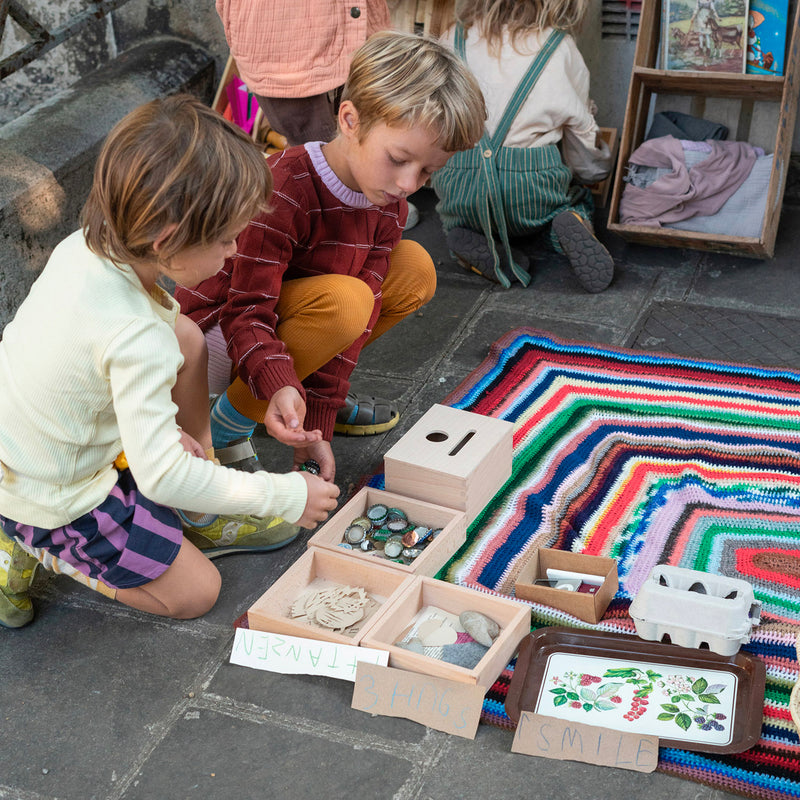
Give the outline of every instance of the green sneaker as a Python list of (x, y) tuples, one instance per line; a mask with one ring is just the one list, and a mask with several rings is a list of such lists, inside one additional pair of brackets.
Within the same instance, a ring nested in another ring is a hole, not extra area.
[(288, 545), (297, 537), (300, 531), (299, 526), (291, 524), (279, 517), (260, 517), (241, 515), (219, 515), (215, 521), (205, 526), (192, 525), (183, 520), (183, 530), (186, 538), (201, 550), (210, 559), (238, 553), (272, 551)]
[(9, 628), (19, 628), (31, 622), (34, 616), (33, 607), (28, 592), (39, 562), (27, 553), (0, 528), (0, 625)]

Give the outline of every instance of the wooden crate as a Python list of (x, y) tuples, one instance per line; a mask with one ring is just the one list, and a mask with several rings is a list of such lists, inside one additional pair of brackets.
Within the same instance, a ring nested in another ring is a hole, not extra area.
[[(364, 646), (389, 651), (389, 666), (488, 688), (506, 666), (516, 651), (520, 642), (530, 631), (530, 608), (511, 599), (483, 593), (420, 575), (415, 578), (387, 603), (381, 614), (361, 641)], [(418, 612), (429, 606), (434, 606), (455, 615), (467, 610), (477, 611), (494, 620), (500, 627), (500, 634), (474, 669), (468, 669), (398, 647), (394, 643), (402, 639)]]
[[(667, 247), (679, 247), (727, 253), (756, 258), (773, 257), (798, 104), (797, 82), (800, 78), (800, 3), (791, 0), (790, 20), (787, 20), (787, 55), (784, 76), (716, 72), (670, 71), (658, 68), (663, 0), (642, 0), (638, 35), (608, 219), (608, 230), (634, 242)], [(757, 130), (754, 121), (759, 114), (765, 119), (773, 119), (773, 135), (761, 145), (774, 156), (761, 232), (758, 237), (716, 234), (631, 224), (620, 222), (619, 210), (627, 164), (632, 153), (644, 140), (648, 118), (653, 104), (660, 105), (663, 98), (672, 101), (690, 103), (686, 108), (676, 108), (700, 117), (716, 118), (710, 111), (721, 103), (731, 106), (734, 117), (730, 138), (740, 141), (751, 141), (751, 131)]]
[(512, 474), (513, 423), (437, 404), (430, 408), (384, 456), (386, 488), (395, 493), (464, 511), (468, 526)]
[[(307, 544), (309, 548), (321, 548), (338, 553), (359, 562), (377, 563), (407, 575), (434, 575), (451, 557), (466, 539), (466, 524), (463, 512), (418, 500), (403, 495), (370, 488), (361, 490), (349, 501), (309, 539)], [(359, 549), (347, 550), (340, 547), (345, 531), (356, 517), (364, 516), (369, 507), (378, 503), (402, 509), (413, 523), (443, 529), (436, 537), (411, 564), (400, 564), (388, 559), (379, 551), (364, 552)]]
[[(334, 553), (317, 547), (306, 551), (248, 610), (247, 616), (250, 629), (353, 645), (357, 645), (379, 617), (388, 600), (397, 594), (411, 578), (403, 573), (378, 564), (348, 558), (343, 552)], [(356, 631), (339, 633), (291, 616), (292, 604), (310, 588), (321, 588), (331, 585), (363, 587), (379, 605), (370, 609)]]

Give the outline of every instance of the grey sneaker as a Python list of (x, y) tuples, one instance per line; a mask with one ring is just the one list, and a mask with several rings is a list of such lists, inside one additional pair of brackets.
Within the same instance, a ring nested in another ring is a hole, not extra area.
[(219, 515), (215, 521), (205, 526), (196, 526), (183, 521), (183, 534), (210, 559), (241, 553), (267, 552), (289, 545), (298, 535), (301, 529), (277, 516), (261, 517), (241, 515)]

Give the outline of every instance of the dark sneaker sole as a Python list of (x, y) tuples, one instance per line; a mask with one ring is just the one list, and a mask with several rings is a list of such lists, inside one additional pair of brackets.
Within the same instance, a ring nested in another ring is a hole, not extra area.
[(494, 283), (499, 283), (496, 277), (493, 264), (493, 259), (486, 238), (482, 235), (466, 228), (454, 228), (447, 232), (446, 239), (452, 255), (464, 269), (481, 276)]
[[(446, 239), (451, 254), (464, 269), (479, 275), (494, 283), (501, 284), (495, 272), (493, 259), (487, 239), (481, 234), (469, 229), (456, 227), (447, 232)], [(512, 255), (516, 263), (523, 271), (527, 272), (529, 268), (529, 258), (519, 250), (512, 248)], [(500, 263), (500, 270), (507, 270), (509, 266), (504, 247), (498, 243)], [(513, 280), (514, 276), (510, 275), (508, 280)]]
[(578, 216), (572, 212), (563, 212), (554, 218), (552, 226), (574, 273), (585, 290), (591, 293), (599, 293), (608, 287), (614, 275), (614, 262), (609, 252), (593, 235)]

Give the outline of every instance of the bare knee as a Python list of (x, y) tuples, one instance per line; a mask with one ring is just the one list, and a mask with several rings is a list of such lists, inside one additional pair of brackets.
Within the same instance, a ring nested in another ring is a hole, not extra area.
[(221, 576), (214, 564), (210, 561), (193, 545), (184, 539), (176, 558), (161, 576), (148, 583), (136, 588), (118, 590), (116, 597), (118, 601), (133, 608), (160, 616), (178, 619), (191, 619), (201, 616), (210, 611), (218, 598), (221, 586)]
[(175, 332), (184, 361), (184, 366), (199, 364), (203, 365), (207, 364), (208, 354), (205, 337), (198, 325), (185, 315), (181, 314), (176, 318)]
[(211, 610), (217, 601), (221, 588), (221, 575), (212, 562), (206, 561), (208, 568), (202, 575), (197, 575), (197, 580), (193, 587), (191, 594), (176, 601), (169, 611), (168, 616), (177, 619), (192, 619), (203, 616)]

